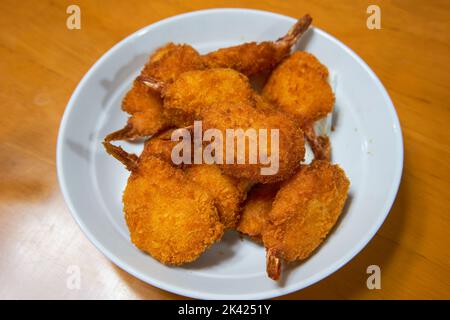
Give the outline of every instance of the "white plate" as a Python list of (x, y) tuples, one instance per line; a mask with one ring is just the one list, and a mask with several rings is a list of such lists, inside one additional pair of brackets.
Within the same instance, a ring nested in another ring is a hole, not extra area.
[[(286, 268), (284, 280), (276, 283), (268, 278), (265, 271), (265, 253), (262, 247), (248, 240), (242, 240), (233, 232), (227, 233), (221, 242), (215, 245), (197, 261), (185, 267), (167, 267), (132, 246), (123, 216), (121, 196), (129, 174), (120, 163), (106, 154), (101, 144), (103, 136), (125, 125), (127, 116), (120, 108), (121, 99), (153, 50), (169, 41), (191, 44), (202, 53), (219, 48), (250, 41), (274, 40), (284, 34), (296, 22), (293, 18), (262, 11), (236, 9), (220, 9), (194, 12), (170, 18), (146, 27), (123, 40), (102, 56), (81, 81), (70, 100), (60, 126), (57, 149), (58, 176), (63, 195), (75, 219), (83, 231), (99, 250), (120, 267), (140, 279), (160, 288), (186, 296), (209, 299), (255, 299), (275, 297), (301, 289), (318, 281), (334, 272), (355, 256), (375, 234), (385, 219), (395, 198), (401, 177), (403, 160), (403, 147), (400, 125), (393, 105), (385, 89), (371, 69), (352, 51), (332, 36), (316, 28), (312, 29), (300, 42), (300, 47), (316, 55), (337, 76), (335, 130), (331, 135), (333, 150), (333, 162), (341, 164), (351, 181), (349, 199), (341, 219), (327, 240), (313, 256), (303, 263)], [(128, 150), (138, 152), (142, 146), (124, 143)]]

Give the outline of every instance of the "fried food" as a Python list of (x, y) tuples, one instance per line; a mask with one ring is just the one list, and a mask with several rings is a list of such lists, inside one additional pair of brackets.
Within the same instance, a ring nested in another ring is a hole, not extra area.
[[(105, 139), (106, 141), (121, 140), (134, 140), (141, 137), (150, 136), (170, 127), (172, 121), (163, 114), (163, 106), (160, 92), (145, 85), (143, 82), (136, 79), (133, 83), (132, 88), (127, 93), (122, 102), (122, 109), (131, 115), (125, 127), (108, 135)], [(173, 82), (178, 76), (187, 71), (201, 69), (205, 68), (200, 55), (195, 49), (188, 45), (178, 45), (169, 43), (160, 48), (151, 56), (141, 72), (139, 77), (148, 77), (167, 84)]]
[(134, 80), (131, 90), (127, 92), (122, 102), (122, 110), (130, 114), (134, 114), (147, 111), (149, 109), (155, 109), (161, 112), (162, 104), (162, 100), (159, 94), (147, 86), (146, 86), (141, 82), (137, 80)]
[(291, 48), (304, 33), (312, 22), (312, 18), (308, 15), (306, 15), (298, 20), (296, 24), (290, 29), (286, 35), (274, 42), (265, 41), (260, 43), (253, 42), (231, 47), (220, 49), (203, 56), (203, 61), (206, 66), (210, 68), (231, 68), (240, 72), (247, 76), (251, 76), (262, 72), (271, 70), (285, 58), (289, 55)]
[(328, 76), (328, 71), (326, 67), (320, 63), (316, 57), (309, 53), (303, 51), (299, 51), (294, 53), (276, 68), (268, 80), (263, 90), (263, 96), (279, 108), (293, 115), (300, 121), (302, 125), (313, 122), (325, 116), (332, 111), (334, 103), (334, 95), (330, 86), (327, 80)]
[[(233, 139), (234, 149), (226, 148), (226, 141), (221, 142), (224, 149), (223, 153), (225, 158), (234, 157), (233, 163), (227, 163), (219, 164), (225, 174), (238, 178), (263, 183), (271, 183), (284, 180), (293, 174), (299, 166), (304, 157), (305, 151), (303, 132), (291, 118), (280, 112), (268, 107), (262, 98), (255, 96), (253, 104), (243, 103), (223, 103), (217, 106), (213, 105), (204, 112), (203, 121), (203, 130), (214, 129), (218, 130), (222, 133), (222, 137), (226, 137), (227, 133), (227, 129), (241, 129), (244, 134), (251, 128), (257, 133), (261, 130), (267, 133), (267, 143), (262, 143), (258, 136), (256, 140), (257, 144), (256, 150), (252, 150), (249, 146), (248, 139), (246, 139), (244, 153), (245, 161), (241, 165), (239, 162), (239, 153), (237, 149), (239, 138), (235, 134)], [(268, 157), (277, 157), (278, 163), (277, 171), (266, 175), (262, 174), (261, 169), (270, 166), (261, 161), (260, 154), (264, 150)], [(278, 145), (278, 152), (272, 152), (272, 143), (271, 132), (278, 129), (278, 143), (274, 140), (274, 145)], [(250, 163), (250, 156), (257, 158), (257, 163)], [(228, 156), (227, 151), (234, 153)], [(259, 155), (255, 154), (258, 149)]]
[(334, 102), (334, 95), (330, 86), (327, 80), (328, 76), (328, 70), (316, 57), (311, 54), (306, 52), (299, 51), (294, 53), (280, 64), (272, 73), (263, 89), (262, 95), (280, 109), (292, 114), (299, 122), (314, 153), (316, 159), (330, 160), (331, 154), (331, 149), (329, 141), (327, 137), (318, 137), (313, 128), (313, 123), (318, 120), (324, 117), (333, 110)]
[(173, 148), (177, 145), (178, 141), (173, 141), (169, 138), (173, 130), (168, 130), (156, 136), (154, 136), (149, 139), (144, 143), (144, 147), (142, 152), (140, 156), (141, 158), (151, 156), (157, 157), (173, 166), (178, 166), (182, 167), (184, 164), (177, 165), (173, 163), (172, 158), (172, 152)]
[(192, 124), (195, 119), (202, 119), (204, 111), (208, 106), (215, 105), (219, 107), (223, 103), (249, 103), (254, 94), (249, 81), (247, 77), (235, 70), (219, 68), (196, 71), (192, 71), (186, 72), (181, 75), (171, 84), (166, 85), (160, 84), (163, 88), (162, 93), (164, 104), (164, 111), (167, 117), (174, 119), (175, 125), (180, 127)]
[(240, 218), (240, 211), (242, 202), (245, 200), (247, 191), (249, 189), (250, 183), (245, 180), (240, 180), (223, 174), (217, 165), (200, 164), (202, 165), (193, 165), (186, 168), (186, 176), (196, 184), (206, 190), (213, 198), (219, 214), (220, 220), (225, 228), (235, 228)]
[(133, 140), (137, 138), (154, 134), (164, 129), (169, 126), (169, 119), (166, 119), (163, 113), (162, 104), (162, 100), (158, 92), (156, 93), (140, 81), (135, 80), (133, 84), (133, 88), (127, 93), (123, 101), (122, 106), (123, 110), (133, 115), (128, 120), (127, 125), (123, 128), (108, 135), (105, 139), (105, 141), (123, 140)]
[(118, 147), (105, 143), (108, 152), (125, 164), (128, 169), (132, 171), (123, 196), (125, 218), (129, 229), (132, 242), (140, 249), (149, 254), (162, 263), (174, 265), (179, 265), (194, 261), (210, 246), (221, 238), (224, 227), (220, 220), (213, 200), (208, 193), (186, 177), (182, 170), (175, 168), (159, 158), (149, 155), (138, 159), (137, 156), (128, 154)]
[(145, 66), (141, 72), (141, 76), (146, 77), (150, 77), (166, 83), (173, 82), (178, 76), (187, 71), (194, 70), (199, 70), (205, 68), (201, 55), (191, 46), (186, 44), (177, 44), (169, 43), (161, 49), (157, 50), (150, 58), (148, 63)]
[[(250, 156), (258, 156), (247, 145), (245, 152), (245, 164), (239, 164), (237, 151), (238, 139), (236, 135), (233, 141), (235, 146), (232, 164), (224, 163), (219, 165), (226, 174), (239, 179), (249, 180), (254, 182), (269, 183), (283, 180), (290, 176), (300, 164), (303, 159), (305, 151), (303, 133), (293, 119), (281, 112), (274, 109), (269, 102), (252, 90), (248, 78), (233, 69), (219, 69), (221, 68), (187, 72), (183, 74), (172, 83), (166, 85), (153, 79), (141, 79), (149, 86), (160, 89), (164, 98), (164, 111), (166, 115), (170, 113), (172, 119), (180, 119), (175, 125), (179, 127), (192, 125), (193, 120), (203, 120), (203, 130), (213, 129), (218, 130), (222, 133), (222, 137), (226, 137), (227, 131), (231, 129), (246, 131), (253, 128), (257, 134), (260, 129), (267, 132), (267, 148), (263, 143), (258, 143), (257, 150), (266, 149), (268, 157), (272, 155), (270, 148), (272, 142), (270, 135), (272, 130), (278, 130), (279, 135), (278, 154), (279, 167), (276, 174), (262, 175), (261, 169), (268, 166), (260, 161), (256, 163), (249, 163)], [(226, 142), (222, 140), (222, 146), (226, 155)]]
[[(330, 140), (325, 136), (317, 136), (313, 124), (333, 110), (334, 96), (327, 81), (328, 71), (314, 56), (305, 52), (290, 54), (291, 48), (309, 26), (312, 19), (308, 14), (296, 23), (286, 35), (275, 42), (247, 43), (201, 55), (190, 45), (169, 43), (154, 52), (122, 101), (122, 109), (131, 115), (124, 128), (107, 136), (104, 142), (106, 151), (123, 163), (131, 173), (123, 197), (125, 217), (132, 241), (137, 247), (164, 264), (179, 265), (193, 261), (222, 236), (225, 229), (234, 229), (265, 245), (267, 258), (266, 265), (268, 276), (275, 280), (280, 278), (282, 263), (306, 259), (314, 252), (334, 226), (343, 208), (350, 183), (341, 167), (319, 159), (330, 159)], [(139, 157), (111, 144), (112, 140), (132, 140), (151, 135), (145, 143), (143, 151)], [(260, 95), (253, 89), (248, 76), (264, 80), (275, 67)], [(301, 164), (305, 154), (305, 137), (314, 152), (315, 160), (309, 165)], [(173, 130), (186, 130), (176, 137), (189, 140), (190, 145), (177, 145), (182, 141), (171, 141)], [(190, 152), (188, 157), (175, 152)], [(179, 163), (180, 158), (191, 161)], [(201, 143), (197, 140), (201, 133)]]
[(277, 280), (280, 275), (280, 259), (289, 262), (306, 259), (322, 242), (335, 224), (342, 210), (347, 197), (349, 186), (349, 181), (344, 172), (338, 165), (333, 165), (326, 161), (315, 161), (310, 165), (303, 165), (293, 177), (283, 183), (274, 200), (263, 235), (263, 241), (267, 251), (267, 273), (272, 279)]
[[(171, 83), (179, 76), (185, 72), (193, 70), (201, 70), (207, 68), (231, 68), (239, 71), (248, 76), (271, 70), (289, 54), (291, 48), (308, 28), (312, 21), (310, 15), (305, 15), (292, 27), (286, 35), (275, 42), (250, 43), (218, 50), (202, 56), (192, 47), (186, 44), (177, 44), (169, 43), (158, 49), (152, 54), (139, 77), (144, 79), (149, 78), (165, 84)], [(124, 99), (122, 109), (131, 114), (126, 127), (108, 135), (105, 141), (122, 140), (133, 140), (140, 137), (149, 136), (170, 127), (172, 123), (177, 123), (182, 115), (167, 113), (163, 116), (159, 90), (145, 89), (138, 85), (136, 81)]]
[(272, 184), (258, 184), (253, 187), (247, 195), (247, 199), (243, 207), (240, 221), (237, 226), (237, 230), (242, 233), (249, 236), (253, 239), (259, 242), (262, 242), (262, 236), (265, 225), (267, 221), (268, 215), (272, 207), (273, 201), (280, 187), (280, 183), (276, 183)]
[(240, 217), (241, 205), (245, 199), (247, 192), (251, 185), (251, 181), (241, 180), (223, 174), (217, 165), (211, 164), (205, 164), (193, 165), (185, 164), (175, 165), (171, 158), (172, 149), (178, 142), (170, 140), (170, 133), (173, 131), (163, 132), (160, 136), (150, 138), (145, 143), (141, 158), (151, 156), (157, 157), (174, 166), (182, 167), (183, 168), (187, 178), (205, 190), (213, 199), (219, 215), (220, 220), (226, 229), (235, 228)]

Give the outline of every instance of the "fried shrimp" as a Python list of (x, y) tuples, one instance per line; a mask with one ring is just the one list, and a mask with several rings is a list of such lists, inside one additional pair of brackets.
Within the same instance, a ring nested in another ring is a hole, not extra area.
[[(167, 84), (172, 82), (183, 73), (187, 71), (221, 67), (235, 69), (248, 76), (258, 73), (271, 70), (290, 53), (291, 48), (308, 28), (311, 23), (312, 19), (309, 15), (304, 15), (289, 31), (286, 35), (275, 42), (250, 43), (218, 50), (202, 56), (192, 47), (186, 44), (181, 45), (170, 43), (156, 50), (140, 73), (141, 78), (149, 78)], [(171, 119), (180, 115), (175, 114), (163, 115), (159, 91), (150, 89), (144, 90), (135, 83), (124, 99), (122, 109), (131, 114), (127, 124), (124, 128), (107, 136), (105, 141), (122, 140), (133, 140), (140, 137), (149, 136), (167, 128), (173, 123), (177, 123), (179, 119)], [(145, 93), (148, 97), (142, 97)], [(143, 102), (138, 100), (142, 98)]]
[(292, 114), (299, 122), (314, 153), (316, 159), (320, 159), (329, 160), (331, 151), (329, 142), (327, 137), (320, 137), (316, 136), (313, 126), (314, 122), (324, 117), (333, 110), (335, 97), (327, 80), (328, 76), (328, 69), (314, 56), (306, 52), (295, 52), (275, 69), (264, 87), (262, 92), (263, 96), (280, 109)]
[[(221, 49), (203, 55), (190, 45), (169, 43), (154, 51), (122, 101), (122, 110), (130, 115), (125, 127), (106, 136), (103, 144), (107, 152), (125, 165), (130, 174), (123, 196), (124, 214), (133, 244), (163, 264), (180, 265), (194, 261), (214, 243), (219, 240), (227, 229), (233, 229), (264, 245), (266, 252), (266, 268), (268, 276), (275, 280), (280, 279), (282, 264), (306, 259), (316, 251), (339, 219), (347, 198), (350, 183), (344, 171), (338, 166), (330, 163), (331, 144), (326, 134), (329, 122), (322, 121), (333, 110), (335, 98), (328, 81), (328, 70), (314, 55), (304, 52), (291, 53), (293, 46), (309, 27), (313, 19), (306, 14), (282, 37), (275, 41), (253, 42)], [(146, 137), (141, 156), (129, 153), (110, 143), (116, 140), (133, 140)], [(301, 164), (305, 159), (305, 140), (314, 152), (314, 160), (309, 164)]]
[[(108, 135), (105, 139), (106, 141), (121, 140), (133, 140), (138, 138), (152, 135), (170, 127), (171, 119), (166, 117), (163, 113), (163, 106), (160, 92), (145, 85), (138, 77), (134, 82), (132, 87), (125, 96), (122, 102), (122, 109), (131, 115), (125, 127)], [(195, 49), (188, 45), (177, 45), (169, 42), (168, 44), (160, 48), (150, 57), (148, 62), (140, 73), (140, 77), (152, 78), (167, 84), (173, 82), (178, 76), (187, 71), (203, 69), (204, 65), (201, 60), (201, 56)]]
[(349, 181), (344, 172), (339, 166), (331, 164), (327, 161), (315, 161), (310, 165), (303, 165), (292, 178), (283, 183), (274, 200), (263, 235), (263, 241), (267, 251), (267, 273), (272, 279), (277, 280), (280, 275), (281, 260), (289, 262), (307, 259), (317, 247), (318, 247), (335, 224), (342, 210), (347, 197)]
[(148, 63), (145, 66), (141, 72), (141, 76), (153, 78), (166, 83), (173, 82), (178, 76), (187, 71), (194, 70), (199, 70), (205, 68), (205, 66), (200, 55), (192, 46), (185, 44), (176, 44), (170, 43), (161, 49), (156, 51), (150, 58)]
[(129, 229), (132, 242), (140, 249), (165, 264), (178, 265), (194, 261), (210, 246), (221, 238), (224, 228), (220, 220), (213, 200), (208, 193), (186, 177), (182, 170), (175, 168), (159, 158), (149, 155), (141, 158), (128, 154), (119, 147), (104, 143), (108, 152), (122, 162), (131, 172), (123, 197), (125, 217)]
[[(217, 106), (213, 105), (203, 115), (203, 130), (213, 129), (218, 130), (222, 133), (222, 137), (226, 137), (229, 129), (238, 130), (243, 133), (243, 137), (235, 134), (230, 139), (235, 148), (227, 148), (227, 141), (220, 140), (223, 147), (224, 158), (232, 158), (231, 163), (225, 162), (219, 165), (226, 174), (238, 178), (263, 183), (271, 183), (281, 181), (292, 175), (299, 166), (304, 157), (305, 151), (303, 132), (291, 118), (266, 106), (261, 97), (255, 96), (253, 104), (243, 103), (223, 103)], [(273, 164), (276, 159), (277, 163), (275, 169), (267, 174), (263, 174), (263, 168), (267, 168)], [(270, 164), (264, 163), (260, 154), (264, 154), (271, 160)], [(266, 133), (266, 144), (258, 135), (261, 131)], [(243, 152), (237, 149), (243, 138), (245, 144)], [(278, 139), (272, 141), (272, 133), (277, 133)], [(250, 138), (254, 141), (254, 150), (250, 146)], [(255, 133), (253, 137), (251, 132)]]
[(162, 100), (158, 92), (156, 93), (139, 81), (134, 81), (133, 87), (126, 95), (122, 103), (123, 110), (133, 115), (128, 120), (127, 124), (124, 128), (110, 134), (105, 137), (105, 141), (124, 140), (133, 140), (137, 138), (154, 134), (169, 126), (169, 120), (164, 117), (162, 106)]
[[(257, 135), (261, 129), (267, 133), (266, 145), (258, 143), (256, 150), (265, 150), (267, 156), (277, 156), (278, 166), (275, 173), (265, 175), (260, 172), (267, 164), (262, 163), (260, 156), (246, 146), (244, 164), (239, 163), (238, 149), (234, 149), (233, 164), (225, 163), (219, 164), (225, 173), (236, 178), (265, 183), (280, 181), (290, 176), (300, 164), (304, 156), (304, 136), (302, 131), (293, 119), (272, 107), (269, 102), (252, 90), (248, 78), (234, 70), (220, 68), (186, 72), (172, 83), (167, 85), (152, 79), (141, 79), (149, 86), (160, 88), (163, 98), (166, 117), (170, 114), (172, 119), (181, 119), (175, 125), (179, 127), (192, 125), (193, 120), (203, 120), (203, 130), (216, 129), (222, 133), (222, 137), (226, 137), (228, 129), (246, 131), (252, 128)], [(270, 149), (272, 145), (271, 135), (275, 130), (278, 135), (278, 140), (272, 143), (277, 146), (278, 154), (272, 153)], [(239, 137), (235, 135), (233, 144), (237, 147), (239, 142)], [(250, 163), (250, 157), (256, 159), (255, 163)], [(225, 152), (226, 142), (222, 140), (222, 144)]]
[(201, 119), (206, 108), (212, 105), (220, 106), (221, 103), (249, 103), (254, 94), (249, 81), (247, 77), (235, 70), (219, 68), (196, 71), (185, 72), (172, 83), (164, 86), (162, 93), (164, 104), (164, 113), (166, 117), (171, 118), (176, 126), (192, 125), (193, 120)]
[(262, 236), (265, 225), (267, 221), (268, 215), (272, 207), (272, 203), (280, 186), (279, 182), (274, 184), (257, 184), (251, 189), (247, 195), (247, 199), (244, 203), (240, 220), (237, 226), (237, 230), (241, 233), (249, 236), (253, 239), (259, 242), (262, 242)]
[(231, 68), (244, 74), (250, 76), (266, 71), (270, 71), (285, 58), (289, 55), (292, 47), (310, 26), (312, 19), (309, 15), (306, 15), (298, 20), (294, 26), (290, 29), (286, 35), (274, 42), (267, 41), (259, 43), (253, 42), (231, 47), (225, 48), (209, 53), (202, 57), (205, 65), (210, 68)]
[(223, 174), (219, 167), (213, 164), (200, 164), (196, 165), (184, 164), (175, 165), (171, 158), (172, 150), (178, 142), (170, 140), (169, 135), (172, 131), (167, 131), (156, 137), (153, 137), (146, 141), (143, 152), (140, 157), (143, 158), (151, 156), (157, 157), (174, 166), (182, 167), (186, 175), (186, 178), (205, 190), (213, 199), (219, 215), (220, 220), (225, 228), (235, 228), (240, 217), (241, 203), (245, 200), (247, 192), (251, 184), (249, 181), (241, 180)]
[(330, 86), (327, 80), (328, 76), (328, 71), (326, 67), (320, 63), (316, 57), (309, 53), (300, 51), (294, 53), (276, 68), (268, 80), (263, 90), (263, 96), (279, 108), (293, 115), (300, 121), (302, 125), (315, 121), (325, 116), (332, 111), (334, 103), (334, 96)]

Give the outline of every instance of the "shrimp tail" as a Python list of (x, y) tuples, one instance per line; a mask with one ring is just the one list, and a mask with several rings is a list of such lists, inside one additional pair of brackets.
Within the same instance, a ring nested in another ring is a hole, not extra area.
[(125, 165), (126, 169), (133, 172), (138, 170), (138, 166), (138, 158), (139, 157), (134, 154), (130, 154), (125, 151), (120, 147), (116, 146), (105, 140), (103, 144), (107, 152), (115, 158)]

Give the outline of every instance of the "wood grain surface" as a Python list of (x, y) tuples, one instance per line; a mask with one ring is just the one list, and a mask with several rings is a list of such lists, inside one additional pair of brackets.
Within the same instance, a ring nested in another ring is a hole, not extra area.
[[(450, 130), (450, 1), (318, 1), (220, 1), (216, 0), (200, 1), (163, 0), (141, 1), (101, 1), (1, 0), (0, 5), (0, 169), (0, 298), (121, 299), (166, 299), (183, 298), (150, 286), (121, 270), (104, 257), (84, 236), (70, 214), (59, 189), (56, 174), (55, 153), (58, 127), (69, 97), (82, 77), (99, 57), (116, 43), (140, 28), (167, 17), (186, 12), (213, 7), (237, 7), (261, 9), (297, 17), (309, 12), (314, 18), (316, 25), (340, 39), (362, 57), (378, 75), (394, 101), (402, 126), (405, 150), (403, 179), (396, 201), (385, 223), (365, 249), (343, 268), (317, 284), (281, 298), (294, 299), (327, 298), (350, 299), (367, 299), (450, 298)], [(366, 26), (366, 8), (372, 3), (380, 5), (382, 14), (382, 30), (369, 30)], [(67, 6), (78, 3), (81, 9), (82, 30), (66, 29)], [(381, 267), (382, 290), (368, 290), (366, 268), (374, 263)], [(81, 289), (72, 291), (66, 287), (68, 268), (73, 265), (81, 267)]]

